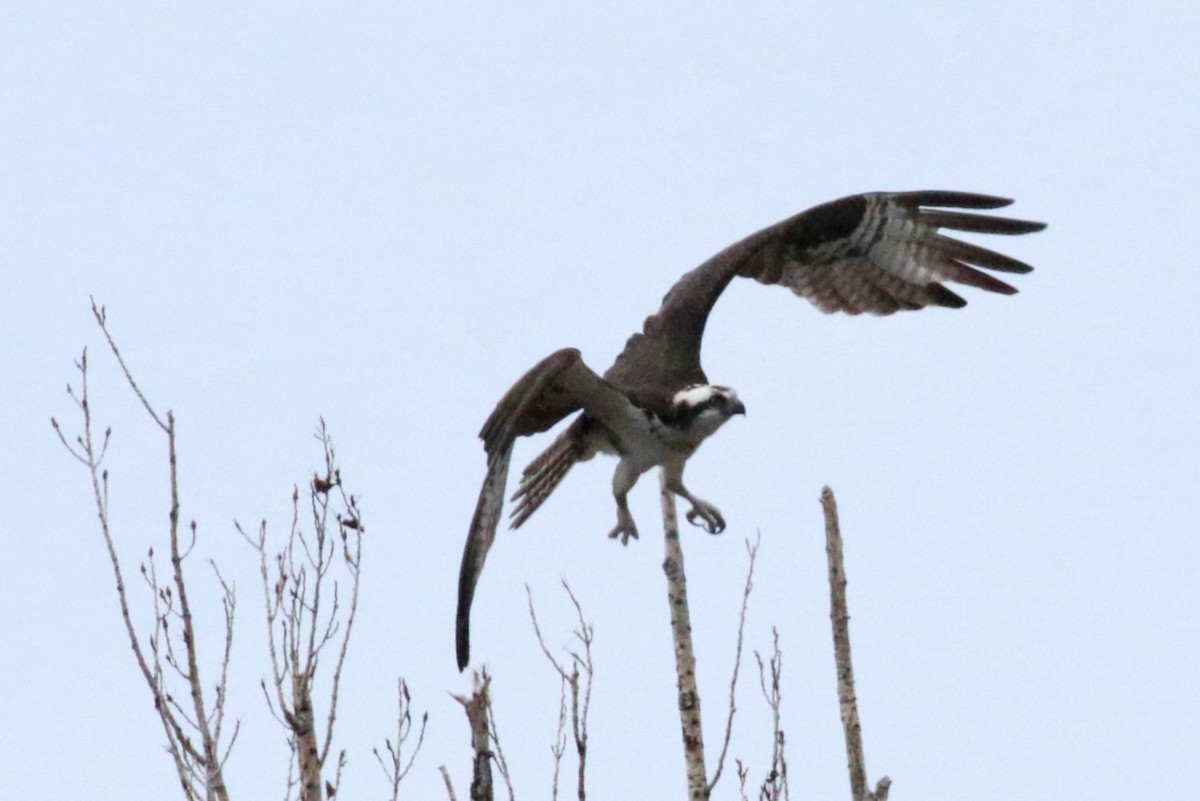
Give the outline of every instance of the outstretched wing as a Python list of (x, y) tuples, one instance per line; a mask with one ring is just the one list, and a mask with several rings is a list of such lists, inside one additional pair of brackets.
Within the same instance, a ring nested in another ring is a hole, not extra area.
[(1017, 259), (939, 234), (939, 229), (1007, 235), (1024, 234), (1044, 229), (1042, 223), (943, 209), (994, 209), (1010, 205), (1011, 199), (970, 193), (942, 191), (856, 194), (809, 209), (741, 240), (681, 277), (666, 295), (658, 312), (646, 319), (642, 332), (633, 335), (605, 378), (633, 394), (652, 390), (648, 382), (678, 386), (706, 381), (700, 365), (700, 345), (708, 315), (720, 295), (734, 276), (750, 277), (762, 283), (787, 286), (825, 312), (869, 313), (882, 315), (934, 305), (959, 308), (967, 302), (942, 284), (950, 281), (1008, 295), (1018, 290), (975, 267), (1001, 272), (1026, 273), (1033, 268)]
[(503, 504), (506, 481), (514, 443), (517, 437), (546, 431), (571, 413), (583, 409), (610, 429), (617, 437), (644, 418), (625, 395), (603, 380), (584, 363), (577, 348), (558, 350), (541, 361), (520, 378), (499, 402), (479, 433), (487, 455), (488, 468), (468, 533), (460, 570), (456, 627), (456, 647), (459, 670), (464, 669), (469, 659), (469, 615), (475, 589), (488, 552), (494, 540)]

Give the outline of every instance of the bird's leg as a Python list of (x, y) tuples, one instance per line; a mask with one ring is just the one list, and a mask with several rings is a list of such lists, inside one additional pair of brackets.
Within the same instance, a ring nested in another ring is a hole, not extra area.
[[(679, 494), (691, 503), (693, 508), (686, 513), (686, 519), (693, 525), (702, 526), (709, 534), (721, 534), (727, 525), (719, 509), (714, 505), (700, 498), (693, 496), (685, 490)], [(697, 522), (698, 517), (702, 522)]]
[(667, 489), (691, 503), (692, 507), (686, 514), (686, 518), (691, 525), (702, 526), (709, 534), (719, 534), (725, 529), (726, 523), (719, 509), (714, 505), (692, 494), (684, 485), (682, 481), (682, 464), (676, 468), (672, 466), (667, 469)]
[(615, 539), (619, 538), (622, 545), (627, 545), (630, 538), (638, 539), (638, 532), (624, 496), (616, 496), (618, 521), (616, 527), (608, 534), (609, 538)]
[(618, 519), (616, 527), (608, 534), (609, 538), (620, 539), (622, 545), (627, 545), (630, 538), (639, 538), (635, 522), (629, 510), (627, 499), (628, 494), (644, 470), (637, 470), (633, 463), (621, 458), (613, 475), (613, 493), (617, 506), (617, 513)]

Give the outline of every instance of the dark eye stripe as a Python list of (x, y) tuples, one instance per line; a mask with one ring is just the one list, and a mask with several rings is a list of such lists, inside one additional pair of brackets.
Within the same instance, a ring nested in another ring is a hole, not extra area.
[(663, 422), (678, 428), (683, 428), (693, 422), (701, 414), (710, 408), (726, 406), (730, 400), (722, 395), (715, 395), (698, 404), (690, 407), (678, 406), (672, 409), (669, 418), (664, 418)]

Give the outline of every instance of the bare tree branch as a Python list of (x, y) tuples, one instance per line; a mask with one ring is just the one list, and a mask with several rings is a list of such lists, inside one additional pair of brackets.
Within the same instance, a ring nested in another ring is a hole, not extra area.
[[(345, 491), (331, 440), (322, 419), (315, 435), (323, 450), (324, 476), (315, 476), (308, 490), (313, 531), (308, 534), (300, 523), (299, 489), (293, 487), (291, 527), (282, 550), (268, 554), (266, 523), (261, 523), (256, 536), (251, 536), (235, 521), (237, 531), (257, 553), (268, 633), (267, 642), (271, 665), (271, 691), (263, 680), (263, 692), (272, 715), (282, 724), (296, 767), (300, 798), (304, 801), (321, 801), (322, 794), (336, 793), (345, 761), (345, 752), (338, 753), (332, 782), (325, 776), (333, 739), (342, 673), (357, 610), (363, 529), (356, 498)], [(314, 695), (321, 664), (320, 656), (328, 644), (335, 643), (337, 649), (329, 686), (328, 710), (323, 731), (318, 731)], [(349, 582), (349, 603), (344, 606), (339, 584), (343, 579)], [(341, 579), (334, 573), (340, 565)]]
[[(220, 665), (220, 673), (216, 689), (217, 696), (212, 715), (214, 726), (214, 739), (219, 742), (224, 719), (227, 679), (232, 647), (234, 616), (236, 605), (236, 594), (234, 586), (225, 580), (215, 562), (210, 559), (210, 564), (222, 588), (222, 604), (224, 613), (226, 634), (223, 653)], [(236, 736), (238, 726), (235, 723), (235, 731), (230, 743), (230, 749)], [(229, 754), (228, 748), (225, 755), (221, 759), (222, 764)]]
[(785, 735), (781, 727), (781, 714), (782, 696), (781, 692), (782, 654), (779, 648), (779, 637), (777, 629), (772, 627), (773, 647), (771, 658), (765, 664), (761, 655), (756, 650), (755, 655), (759, 671), (760, 689), (764, 698), (772, 712), (772, 748), (769, 772), (760, 787), (759, 797), (760, 801), (778, 801), (790, 798), (788, 779), (788, 768), (784, 750), (785, 744)]
[[(68, 384), (67, 391), (79, 410), (84, 431), (71, 444), (55, 418), (50, 421), (68, 453), (83, 464), (89, 473), (99, 524), (114, 575), (122, 619), (137, 665), (152, 695), (185, 799), (227, 800), (228, 796), (222, 769), (239, 729), (224, 748), (221, 744), (221, 729), (225, 713), (227, 671), (232, 642), (236, 597), (232, 587), (217, 575), (222, 587), (225, 624), (225, 645), (211, 709), (203, 692), (194, 624), (183, 564), (195, 543), (195, 523), (190, 524), (191, 540), (186, 548), (180, 548), (179, 526), (180, 512), (175, 419), (169, 410), (164, 417), (150, 403), (131, 372), (107, 326), (106, 312), (92, 300), (92, 313), (124, 375), (126, 382), (150, 417), (166, 436), (169, 480), (168, 536), (172, 583), (160, 586), (154, 566), (152, 547), (141, 571), (152, 597), (154, 625), (145, 642), (149, 659), (134, 625), (113, 532), (110, 526), (108, 472), (102, 465), (112, 433), (106, 428), (101, 445), (95, 440), (89, 394), (87, 350), (75, 364), (81, 380), (79, 394)], [(164, 662), (182, 682), (190, 699), (191, 713), (185, 711), (168, 688)], [(172, 620), (178, 623), (178, 634), (172, 627)], [(176, 648), (181, 648), (182, 659), (178, 658)]]
[(457, 801), (456, 795), (453, 786), (449, 772), (444, 764), (439, 766), (439, 770), (442, 776), (448, 795), (449, 801)]
[(753, 544), (748, 539), (745, 543), (749, 559), (746, 578), (742, 596), (737, 633), (735, 656), (729, 691), (729, 706), (722, 746), (714, 776), (708, 784), (707, 791), (709, 796), (721, 777), (724, 763), (731, 739), (733, 721), (736, 711), (736, 690), (743, 650), (745, 624), (749, 598), (753, 588), (753, 577), (756, 558), (761, 538), (760, 532)]
[(667, 487), (666, 471), (660, 468), (660, 494), (665, 540), (665, 557), (663, 565), (668, 587), (668, 599), (677, 673), (678, 704), (685, 761), (689, 801), (701, 801), (709, 797), (701, 721), (700, 700), (695, 678), (695, 657), (692, 639), (683, 556), (680, 542), (674, 495)]
[(563, 579), (562, 584), (575, 609), (578, 623), (572, 633), (583, 645), (582, 653), (572, 650), (568, 652), (571, 657), (570, 670), (552, 655), (544, 640), (538, 623), (530, 589), (526, 584), (529, 613), (540, 648), (560, 677), (560, 708), (559, 727), (555, 746), (551, 749), (555, 759), (552, 797), (557, 797), (558, 770), (565, 744), (563, 729), (565, 722), (567, 693), (569, 689), (572, 731), (577, 757), (577, 796), (580, 801), (586, 800), (586, 771), (588, 740), (588, 720), (594, 671), (591, 649), (595, 631), (584, 617), (580, 603), (567, 582)]
[(168, 429), (173, 429), (173, 423), (170, 419), (165, 423), (157, 411), (153, 408), (135, 380), (112, 336), (107, 327), (105, 306), (98, 306), (93, 296), (89, 297), (92, 313), (120, 367), (128, 383), (148, 414), (165, 433), (170, 433)]
[(849, 635), (849, 616), (846, 598), (846, 580), (842, 543), (835, 496), (827, 485), (822, 491), (820, 499), (824, 515), (831, 603), (830, 615), (832, 624), (840, 710), (844, 730), (851, 790), (853, 801), (886, 801), (891, 781), (886, 775), (879, 781), (874, 792), (868, 791), (865, 762), (854, 682)]
[(741, 761), (740, 759), (735, 759), (735, 767), (739, 782), (739, 795), (740, 801), (749, 801), (746, 792), (746, 784), (748, 777), (749, 771)]
[(558, 801), (559, 780), (561, 764), (566, 747), (567, 694), (568, 682), (560, 677), (559, 711), (554, 742), (551, 748), (553, 760), (553, 766), (551, 790), (551, 801)]
[(396, 737), (394, 743), (391, 739), (385, 742), (388, 759), (386, 763), (378, 748), (372, 750), (391, 787), (391, 801), (398, 801), (400, 784), (407, 775), (422, 746), (428, 720), (428, 713), (423, 713), (416, 744), (411, 755), (405, 761), (403, 750), (412, 733), (411, 696), (406, 682), (400, 678), (397, 683), (398, 708)]
[[(471, 733), (472, 750), (474, 755), (472, 781), (470, 787), (470, 801), (494, 801), (494, 788), (491, 770), (493, 731), (489, 712), (491, 704), (489, 694), (490, 677), (485, 670), (474, 674), (474, 690), (469, 698), (458, 695), (452, 696), (464, 706)], [(454, 795), (448, 774), (443, 767), (443, 774), (452, 800)]]
[[(575, 742), (578, 761), (577, 776), (577, 801), (586, 801), (586, 766), (588, 747), (588, 721), (594, 674), (594, 668), (591, 649), (595, 630), (585, 620), (580, 603), (565, 579), (561, 583), (576, 611), (578, 626), (572, 633), (583, 645), (582, 657), (578, 651), (570, 651), (573, 661), (571, 689), (572, 730)], [(583, 672), (582, 706), (580, 699), (580, 668)]]
[[(333, 483), (339, 494), (344, 514), (340, 513), (336, 515), (342, 546), (342, 560), (351, 577), (350, 605), (344, 618), (344, 628), (333, 674), (324, 750), (321, 757), (323, 761), (332, 740), (342, 674), (352, 630), (356, 616), (359, 593), (363, 527), (361, 523), (361, 515), (355, 496), (346, 494), (336, 462), (333, 445), (327, 433), (325, 422), (321, 417), (317, 436), (324, 448), (327, 474), (334, 477)], [(333, 584), (334, 594), (332, 621), (338, 608), (338, 583)], [(320, 530), (324, 530), (328, 504), (323, 504)], [(313, 497), (327, 498), (327, 493), (320, 493), (314, 480)], [(333, 639), (338, 623), (326, 634), (326, 639)]]
[(494, 710), (489, 697), (486, 708), (489, 731), (489, 736), (497, 766), (509, 797), (509, 801), (515, 801), (514, 791), (508, 766), (503, 750), (496, 723)]

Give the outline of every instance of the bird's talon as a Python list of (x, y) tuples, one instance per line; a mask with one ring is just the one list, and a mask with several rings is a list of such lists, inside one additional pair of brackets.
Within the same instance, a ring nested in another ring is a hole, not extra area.
[(619, 539), (623, 546), (627, 546), (630, 539), (638, 539), (639, 537), (636, 526), (630, 525), (623, 525), (619, 524), (607, 535), (611, 539)]
[(686, 512), (685, 517), (690, 524), (703, 528), (707, 533), (715, 535), (723, 532), (726, 526), (724, 519), (718, 510), (710, 505), (703, 505), (697, 504), (690, 510)]

